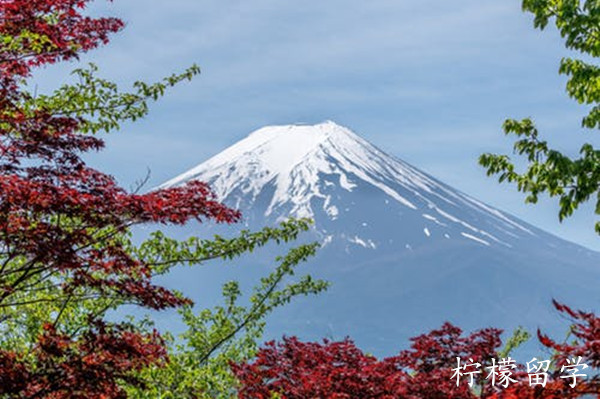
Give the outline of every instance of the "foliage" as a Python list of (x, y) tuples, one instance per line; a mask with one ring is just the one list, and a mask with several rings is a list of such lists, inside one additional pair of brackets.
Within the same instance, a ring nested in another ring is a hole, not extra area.
[(0, 384), (3, 394), (9, 397), (44, 398), (53, 398), (124, 397), (124, 393), (118, 384), (121, 380), (138, 386), (139, 381), (132, 376), (132, 371), (140, 370), (149, 364), (160, 364), (166, 360), (166, 351), (161, 338), (157, 333), (143, 335), (134, 329), (123, 325), (111, 326), (99, 321), (91, 320), (87, 330), (75, 339), (65, 334), (59, 333), (53, 325), (46, 324), (35, 348), (35, 368), (31, 368), (17, 358), (17, 354), (5, 351), (0, 353)]
[[(150, 309), (180, 308), (190, 327), (188, 343), (204, 350), (204, 365), (221, 355), (222, 363), (233, 345), (241, 347), (239, 359), (249, 352), (266, 313), (297, 295), (319, 292), (326, 284), (306, 278), (281, 288), (283, 279), (292, 274), (297, 264), (315, 251), (315, 245), (300, 246), (281, 259), (281, 265), (257, 287), (250, 308), (235, 305), (240, 292), (234, 282), (225, 287), (226, 307), (193, 315), (190, 300), (179, 293), (154, 284), (153, 278), (180, 263), (193, 265), (215, 258), (232, 258), (270, 242), (289, 241), (308, 228), (307, 221), (294, 221), (257, 233), (242, 232), (239, 238), (204, 240), (195, 237), (181, 243), (157, 232), (139, 247), (132, 243), (131, 226), (150, 223), (181, 225), (191, 220), (230, 223), (240, 220), (240, 213), (217, 202), (207, 186), (200, 182), (144, 193), (126, 191), (110, 176), (87, 166), (82, 157), (88, 152), (101, 150), (105, 143), (95, 134), (118, 129), (122, 123), (146, 116), (149, 102), (157, 99), (169, 88), (200, 73), (196, 66), (152, 84), (137, 81), (130, 92), (121, 92), (114, 83), (98, 77), (96, 66), (74, 70), (77, 83), (64, 85), (48, 95), (33, 95), (27, 87), (33, 70), (55, 62), (77, 59), (79, 55), (108, 42), (110, 34), (120, 31), (124, 24), (117, 18), (94, 18), (82, 14), (91, 0), (15, 0), (0, 2), (0, 398), (125, 398), (131, 390), (144, 390), (148, 370), (156, 372), (170, 363), (165, 340), (147, 323), (107, 322), (106, 313), (128, 303)], [(246, 330), (245, 338), (237, 338)]]
[[(515, 343), (524, 339), (523, 331), (518, 329), (502, 350), (501, 330), (490, 328), (480, 330), (464, 336), (460, 328), (446, 322), (441, 328), (411, 339), (411, 348), (402, 351), (396, 356), (380, 360), (365, 354), (348, 339), (339, 342), (305, 343), (294, 337), (285, 337), (282, 342), (268, 342), (258, 353), (253, 361), (232, 364), (232, 369), (241, 382), (239, 397), (257, 399), (274, 397), (288, 399), (315, 397), (339, 398), (416, 399), (424, 398), (505, 399), (554, 399), (583, 398), (592, 395), (600, 396), (600, 387), (597, 374), (585, 379), (579, 379), (574, 387), (570, 386), (571, 379), (562, 378), (561, 367), (574, 357), (585, 356), (588, 365), (597, 370), (600, 357), (600, 323), (594, 315), (583, 312), (576, 312), (563, 305), (554, 303), (558, 310), (571, 316), (575, 323), (574, 334), (578, 340), (571, 344), (560, 344), (538, 332), (540, 341), (547, 348), (555, 350), (545, 386), (529, 383), (527, 366), (515, 362), (510, 376), (515, 382), (492, 385), (489, 375), (492, 360), (509, 359), (510, 351), (516, 347)], [(480, 368), (464, 369), (458, 385), (455, 373), (458, 358), (465, 364), (480, 364)], [(473, 383), (469, 385), (467, 371), (481, 370), (481, 374), (473, 374)]]
[[(478, 331), (466, 337), (462, 337), (462, 330), (446, 322), (440, 329), (412, 339), (411, 349), (402, 351), (398, 356), (379, 360), (362, 352), (348, 339), (338, 342), (304, 343), (295, 338), (284, 338), (282, 343), (269, 342), (259, 353), (253, 363), (233, 364), (233, 370), (242, 383), (240, 398), (270, 398), (274, 393), (285, 399), (315, 397), (350, 398), (472, 398), (471, 391), (466, 384), (456, 385), (451, 376), (451, 368), (456, 366), (456, 357), (483, 362), (497, 355), (497, 350), (500, 346), (500, 330), (486, 329)], [(483, 385), (480, 378), (478, 384)]]
[[(254, 356), (257, 350), (257, 343), (261, 339), (266, 317), (272, 310), (285, 304), (296, 296), (319, 293), (327, 287), (327, 283), (305, 276), (290, 282), (298, 264), (314, 254), (319, 245), (309, 244), (293, 248), (285, 256), (277, 258), (278, 266), (255, 287), (247, 303), (242, 303), (239, 284), (234, 281), (226, 283), (223, 287), (224, 304), (213, 309), (204, 309), (195, 314), (191, 306), (185, 306), (180, 311), (187, 328), (178, 341), (170, 343), (169, 364), (147, 368), (140, 375), (148, 383), (142, 388), (131, 387), (129, 396), (136, 398), (227, 398), (236, 396), (238, 382), (229, 369), (230, 362), (246, 361)], [(272, 241), (288, 241), (296, 238), (297, 234), (310, 228), (307, 220), (285, 221), (276, 229), (266, 227), (259, 233), (242, 232), (238, 238), (227, 240), (217, 237), (212, 241), (203, 241), (198, 247), (202, 257), (208, 259), (218, 256), (229, 259), (233, 255), (240, 255)], [(176, 262), (188, 262), (196, 256), (181, 249), (172, 260)], [(186, 243), (178, 243), (185, 247), (198, 239), (193, 238)], [(164, 264), (166, 259), (162, 258), (160, 264)]]
[[(517, 139), (514, 145), (514, 152), (525, 159), (527, 163), (527, 170), (519, 172), (510, 158), (505, 155), (483, 154), (480, 158), (480, 164), (486, 168), (488, 175), (498, 175), (500, 182), (507, 181), (515, 184), (519, 190), (527, 194), (526, 201), (533, 203), (537, 202), (539, 195), (545, 193), (552, 197), (558, 197), (560, 221), (571, 215), (581, 204), (590, 200), (595, 201), (595, 213), (600, 215), (600, 151), (589, 142), (582, 145), (578, 156), (572, 157), (552, 148), (546, 141), (540, 139), (538, 130), (531, 119), (516, 120), (510, 119), (504, 122), (504, 130), (507, 135), (514, 135)], [(523, 9), (534, 14), (534, 26), (543, 30), (552, 20), (565, 40), (566, 47), (582, 54), (584, 59), (565, 58), (561, 61), (559, 73), (568, 76), (566, 87), (567, 94), (579, 103), (591, 106), (590, 110), (582, 120), (582, 127), (590, 129), (600, 128), (600, 67), (592, 63), (594, 58), (600, 56), (600, 3), (595, 0), (523, 0)], [(596, 225), (596, 230), (600, 235), (600, 221)]]
[[(561, 314), (565, 315), (571, 319), (572, 323), (570, 335), (572, 336), (571, 341), (567, 342), (559, 342), (538, 331), (538, 337), (541, 343), (554, 351), (554, 359), (558, 367), (565, 365), (572, 359), (580, 357), (584, 359), (590, 367), (596, 370), (600, 370), (600, 318), (593, 313), (574, 310), (568, 306), (554, 301), (554, 306)], [(582, 394), (596, 394), (600, 398), (600, 375), (594, 374), (578, 387), (578, 392)]]
[[(595, 214), (600, 214), (600, 151), (590, 143), (583, 143), (577, 156), (569, 156), (554, 148), (542, 139), (533, 121), (528, 118), (520, 121), (512, 119), (504, 121), (504, 132), (517, 138), (514, 145), (514, 152), (526, 161), (526, 171), (519, 172), (510, 158), (505, 155), (483, 154), (479, 161), (487, 170), (487, 175), (498, 175), (500, 182), (507, 181), (515, 184), (520, 191), (527, 194), (526, 202), (536, 203), (541, 193), (558, 198), (560, 220), (571, 216), (580, 205), (588, 201), (595, 201)], [(551, 22), (555, 25), (564, 41), (567, 49), (580, 53), (581, 59), (567, 57), (561, 60), (559, 73), (567, 76), (566, 90), (569, 97), (589, 107), (581, 122), (581, 127), (592, 130), (600, 128), (600, 67), (594, 64), (594, 59), (600, 56), (600, 2), (593, 0), (522, 0), (523, 10), (534, 14), (534, 27), (544, 30)], [(580, 356), (590, 362), (591, 366), (597, 369), (599, 356), (600, 323), (596, 315), (588, 312), (576, 311), (565, 305), (553, 302), (557, 310), (573, 319), (572, 334), (575, 339), (570, 343), (559, 343), (538, 332), (539, 342), (555, 351), (554, 358), (558, 366), (564, 366), (569, 359)], [(556, 393), (556, 398), (588, 393), (599, 395), (598, 376), (594, 376), (576, 389)], [(600, 222), (596, 222), (595, 230), (600, 235)]]
[(238, 394), (240, 398), (264, 399), (278, 397), (290, 399), (309, 398), (394, 398), (403, 393), (404, 373), (398, 372), (393, 362), (387, 360), (379, 361), (374, 357), (365, 355), (348, 339), (340, 342), (304, 343), (293, 337), (283, 339), (282, 343), (269, 342), (261, 349), (253, 363), (233, 364), (233, 371), (243, 384)]
[[(433, 398), (453, 397), (458, 398), (469, 398), (473, 397), (469, 388), (466, 384), (457, 385), (451, 377), (451, 369), (457, 367), (457, 356), (466, 361), (480, 363), (482, 368), (488, 366), (490, 359), (498, 357), (498, 351), (501, 346), (501, 341), (500, 337), (502, 330), (488, 328), (477, 331), (463, 338), (461, 329), (446, 322), (441, 328), (411, 339), (411, 349), (402, 351), (396, 358), (396, 362), (399, 368), (407, 370), (411, 373), (410, 379), (406, 381), (407, 397), (412, 398), (426, 397)], [(489, 394), (484, 374), (480, 374), (475, 379), (475, 385), (480, 387), (482, 396), (485, 397)]]

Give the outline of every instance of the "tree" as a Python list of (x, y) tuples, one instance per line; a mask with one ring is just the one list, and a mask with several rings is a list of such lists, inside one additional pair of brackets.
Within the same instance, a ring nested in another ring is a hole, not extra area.
[[(507, 181), (515, 184), (520, 191), (527, 193), (526, 202), (536, 203), (540, 194), (547, 194), (551, 197), (558, 197), (560, 221), (571, 215), (581, 204), (590, 200), (595, 201), (595, 213), (600, 215), (600, 151), (589, 142), (582, 145), (578, 156), (572, 157), (550, 147), (546, 141), (540, 139), (538, 131), (532, 119), (524, 119), (520, 121), (509, 119), (504, 122), (504, 130), (507, 135), (513, 135), (518, 139), (514, 145), (515, 153), (525, 158), (527, 165), (526, 170), (520, 173), (507, 155), (483, 154), (480, 158), (480, 164), (486, 168), (488, 175), (498, 175), (500, 182)], [(581, 103), (592, 107), (582, 121), (581, 126), (588, 129), (598, 129), (600, 125), (600, 67), (592, 63), (593, 58), (600, 56), (600, 36), (598, 32), (600, 24), (600, 3), (594, 0), (523, 0), (523, 9), (534, 14), (534, 27), (544, 29), (552, 20), (565, 40), (565, 47), (587, 56), (585, 61), (581, 59), (566, 58), (561, 61), (559, 73), (568, 76), (566, 89), (568, 96)], [(600, 235), (600, 221), (595, 228)]]
[[(563, 366), (567, 366), (573, 359), (582, 358), (594, 371), (588, 371), (588, 377), (574, 390), (563, 387), (562, 397), (566, 397), (565, 394), (569, 393), (575, 397), (589, 397), (589, 395), (595, 395), (600, 398), (600, 375), (597, 374), (600, 367), (600, 319), (593, 313), (581, 311), (577, 311), (563, 304), (554, 301), (553, 305), (561, 314), (571, 319), (572, 324), (570, 332), (569, 342), (558, 342), (539, 331), (537, 335), (540, 342), (546, 347), (553, 350), (553, 359), (556, 366), (555, 379), (558, 379), (558, 370)], [(557, 392), (556, 397), (561, 397)]]
[[(140, 389), (132, 385), (128, 391), (132, 398), (232, 398), (237, 396), (238, 382), (229, 367), (229, 363), (248, 361), (256, 354), (265, 324), (265, 317), (274, 309), (284, 305), (298, 295), (316, 294), (327, 288), (327, 283), (313, 279), (307, 275), (293, 281), (289, 278), (295, 274), (298, 264), (314, 254), (320, 244), (315, 243), (292, 248), (285, 256), (277, 258), (278, 264), (271, 273), (260, 280), (247, 301), (242, 301), (242, 293), (237, 282), (229, 282), (223, 285), (224, 304), (211, 309), (203, 309), (195, 314), (191, 306), (184, 306), (179, 312), (188, 328), (177, 340), (169, 339), (169, 363), (165, 365), (154, 365), (143, 370), (139, 375), (141, 380), (148, 383)], [(218, 237), (212, 241), (204, 241), (199, 247), (209, 251), (203, 255), (209, 259), (214, 252), (218, 257), (226, 253), (225, 258), (237, 256), (273, 241), (277, 242), (294, 240), (299, 232), (307, 230), (310, 224), (307, 220), (284, 221), (277, 229), (267, 227), (257, 233), (242, 232), (239, 237), (226, 241)], [(142, 246), (143, 250), (156, 246), (155, 242), (149, 241)], [(189, 253), (184, 251), (179, 253), (190, 259)], [(196, 264), (198, 258), (195, 254), (192, 258)], [(181, 263), (182, 258), (173, 260)]]
[(283, 339), (282, 343), (269, 342), (260, 350), (253, 363), (244, 363), (231, 365), (235, 374), (241, 382), (239, 398), (266, 399), (277, 397), (289, 399), (312, 398), (396, 398), (404, 394), (405, 386), (403, 382), (406, 377), (403, 373), (398, 371), (393, 362), (388, 360), (378, 361), (375, 357), (366, 355), (361, 351), (348, 339), (339, 342), (305, 343), (293, 337)]
[[(149, 101), (158, 99), (168, 88), (197, 75), (200, 70), (195, 66), (152, 85), (135, 81), (132, 91), (122, 93), (114, 83), (98, 77), (95, 66), (74, 70), (76, 83), (66, 84), (49, 95), (33, 95), (27, 85), (35, 69), (57, 62), (76, 59), (81, 54), (108, 42), (110, 34), (122, 30), (123, 22), (115, 18), (95, 18), (82, 14), (91, 0), (13, 0), (0, 3), (0, 397), (21, 398), (125, 398), (129, 389), (143, 388), (144, 369), (166, 367), (169, 358), (165, 340), (149, 324), (132, 322), (108, 322), (105, 316), (108, 311), (127, 303), (157, 310), (176, 307), (184, 308), (184, 315), (190, 312), (191, 301), (179, 293), (154, 284), (152, 278), (181, 263), (196, 264), (214, 258), (231, 258), (271, 241), (288, 241), (307, 228), (306, 221), (291, 222), (253, 235), (245, 231), (236, 239), (175, 241), (158, 232), (139, 247), (131, 243), (131, 226), (148, 223), (180, 225), (192, 220), (234, 223), (241, 215), (218, 202), (204, 183), (192, 182), (184, 186), (143, 193), (126, 191), (111, 177), (86, 165), (81, 155), (105, 147), (97, 133), (118, 129), (123, 122), (133, 121), (146, 115)], [(241, 331), (260, 322), (268, 311), (296, 295), (317, 292), (324, 288), (324, 283), (306, 278), (280, 289), (283, 278), (293, 273), (295, 265), (314, 252), (316, 245), (305, 245), (291, 252), (264, 285), (269, 291), (258, 291), (259, 306), (250, 308), (251, 313), (220, 314), (216, 318), (230, 330), (216, 341), (213, 352), (232, 340)], [(230, 284), (225, 295), (231, 300), (237, 295), (234, 284)]]
[[(510, 158), (505, 155), (483, 154), (478, 162), (487, 169), (487, 175), (498, 175), (500, 182), (507, 181), (516, 185), (519, 191), (527, 194), (525, 202), (536, 203), (541, 193), (558, 198), (560, 220), (570, 216), (580, 205), (589, 201), (595, 201), (595, 214), (600, 214), (600, 151), (589, 142), (582, 144), (578, 156), (569, 156), (556, 149), (551, 148), (547, 142), (541, 139), (534, 122), (530, 119), (521, 120), (507, 119), (504, 124), (505, 133), (516, 137), (514, 152), (526, 160), (526, 171), (519, 172)], [(594, 59), (600, 56), (600, 2), (592, 0), (522, 0), (523, 10), (534, 14), (534, 27), (544, 30), (552, 21), (565, 41), (566, 48), (580, 53), (585, 59), (565, 58), (560, 63), (559, 73), (568, 76), (566, 87), (567, 94), (579, 103), (590, 107), (580, 126), (592, 130), (600, 128), (600, 67), (593, 63)], [(556, 351), (556, 359), (560, 366), (571, 356), (581, 356), (591, 362), (595, 369), (599, 366), (600, 348), (597, 343), (600, 336), (600, 323), (593, 313), (573, 310), (569, 307), (555, 302), (553, 306), (573, 319), (572, 333), (575, 339), (571, 344), (559, 343), (538, 332), (540, 342)], [(597, 374), (583, 386), (582, 391), (599, 395), (598, 379)], [(600, 235), (600, 222), (596, 222), (595, 230)]]
[[(476, 398), (465, 381), (458, 386), (452, 378), (452, 368), (456, 367), (457, 357), (484, 363), (496, 355), (501, 343), (500, 338), (501, 330), (484, 329), (463, 338), (461, 329), (447, 323), (439, 329), (412, 339), (411, 349), (402, 351), (396, 356), (380, 360), (365, 354), (348, 339), (338, 342), (304, 343), (295, 338), (284, 338), (282, 343), (271, 342), (262, 348), (253, 363), (232, 364), (234, 372), (241, 382), (240, 398), (270, 398), (274, 396), (288, 399), (316, 397), (339, 398), (454, 398)], [(475, 386), (484, 386), (484, 378), (478, 375)], [(490, 393), (484, 390), (479, 397), (490, 397)]]
[[(479, 330), (465, 336), (461, 329), (447, 322), (441, 328), (411, 339), (411, 348), (402, 351), (396, 356), (380, 360), (365, 354), (348, 339), (338, 342), (306, 343), (294, 338), (284, 338), (281, 343), (269, 342), (260, 350), (254, 361), (232, 364), (233, 371), (241, 382), (239, 397), (243, 399), (281, 398), (289, 399), (312, 398), (348, 398), (399, 399), (446, 398), (469, 399), (481, 398), (492, 399), (564, 399), (586, 397), (590, 394), (600, 394), (596, 379), (579, 382), (575, 389), (560, 375), (560, 367), (569, 356), (579, 353), (583, 346), (562, 346), (540, 334), (541, 343), (557, 350), (554, 358), (556, 367), (548, 371), (547, 384), (530, 386), (526, 366), (515, 362), (510, 376), (514, 381), (505, 387), (501, 384), (492, 385), (487, 368), (492, 366), (492, 360), (509, 359), (510, 352), (528, 337), (518, 330), (501, 349), (501, 330), (490, 328)], [(597, 340), (598, 332), (589, 333), (589, 323), (597, 323), (597, 319), (590, 319), (557, 304), (559, 310), (568, 312), (581, 322), (577, 335), (589, 343), (592, 336)], [(462, 375), (454, 374), (458, 366), (457, 358), (461, 359), (463, 365), (479, 364), (478, 368), (461, 369)], [(472, 385), (468, 371), (482, 371), (473, 375)]]

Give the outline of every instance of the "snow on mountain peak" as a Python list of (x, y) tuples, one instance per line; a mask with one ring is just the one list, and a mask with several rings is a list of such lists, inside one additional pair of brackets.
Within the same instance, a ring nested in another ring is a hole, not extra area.
[(289, 170), (298, 163), (312, 150), (331, 137), (351, 133), (346, 129), (331, 122), (325, 122), (318, 125), (312, 126), (296, 125), (272, 126), (264, 127), (249, 134), (246, 138), (231, 146), (212, 158), (187, 172), (165, 183), (166, 186), (172, 186), (191, 179), (198, 178), (203, 174), (209, 172), (211, 168), (219, 168), (224, 165), (244, 159), (251, 161), (259, 158), (264, 170), (270, 174), (275, 174)]
[(268, 126), (255, 131), (242, 140), (189, 171), (165, 183), (163, 187), (175, 186), (191, 179), (198, 179), (208, 181), (219, 198), (223, 200), (238, 188), (245, 195), (250, 194), (256, 196), (268, 182), (275, 182), (275, 194), (267, 212), (268, 215), (277, 205), (290, 201), (296, 205), (293, 210), (294, 216), (313, 216), (309, 204), (311, 197), (320, 196), (318, 186), (320, 173), (335, 174), (339, 175), (339, 185), (350, 192), (354, 186), (348, 172), (352, 173), (378, 187), (392, 197), (410, 207), (416, 209), (414, 205), (380, 182), (376, 181), (378, 173), (391, 174), (394, 162), (388, 156), (348, 129), (331, 121), (327, 121), (316, 125), (296, 125)]
[[(492, 242), (506, 244), (497, 234), (488, 233), (489, 227), (502, 231), (501, 235), (515, 237), (515, 232), (532, 234), (528, 228), (500, 212), (438, 181), (399, 159), (385, 153), (350, 130), (331, 121), (313, 125), (296, 125), (268, 126), (255, 131), (242, 140), (187, 172), (165, 183), (162, 187), (174, 186), (196, 179), (208, 182), (219, 199), (234, 207), (253, 206), (260, 199), (264, 216), (276, 216), (279, 220), (291, 217), (314, 217), (316, 212), (324, 212), (329, 220), (335, 220), (354, 200), (346, 195), (357, 188), (382, 194), (386, 204), (392, 203), (416, 215), (425, 223), (421, 229), (429, 239), (434, 228), (443, 229), (446, 237), (450, 231), (447, 226), (453, 225), (459, 235), (486, 245)], [(485, 229), (477, 226), (479, 220), (486, 220)]]
[(257, 151), (266, 169), (273, 173), (280, 173), (287, 172), (298, 164), (319, 146), (352, 142), (361, 139), (349, 130), (330, 121), (315, 125), (289, 125), (264, 127), (252, 133), (244, 140), (226, 150), (221, 154), (229, 159), (236, 158), (249, 151)]

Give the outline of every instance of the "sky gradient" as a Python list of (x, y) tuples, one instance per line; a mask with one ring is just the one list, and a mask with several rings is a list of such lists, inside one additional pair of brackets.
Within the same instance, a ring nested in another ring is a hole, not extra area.
[[(533, 117), (544, 137), (556, 148), (575, 154), (584, 140), (598, 143), (597, 132), (579, 130), (580, 120), (587, 110), (565, 96), (565, 77), (557, 75), (560, 58), (569, 55), (555, 29), (533, 30), (531, 15), (522, 13), (519, 0), (498, 0), (449, 2), (445, 0), (373, 0), (366, 2), (340, 0), (292, 2), (276, 0), (175, 0), (167, 1), (117, 0), (113, 3), (98, 1), (92, 12), (124, 18), (128, 26), (108, 46), (86, 56), (81, 61), (99, 64), (102, 75), (125, 85), (135, 80), (154, 81), (197, 62), (203, 73), (192, 82), (177, 87), (151, 109), (150, 116), (108, 137), (106, 151), (88, 158), (92, 164), (112, 174), (127, 188), (151, 170), (151, 185), (157, 185), (195, 166), (258, 128), (270, 124), (315, 123), (328, 119), (350, 128), (385, 151), (408, 162), (443, 181), (479, 199), (571, 241), (600, 251), (600, 241), (592, 230), (595, 218), (590, 207), (581, 210), (570, 220), (559, 224), (555, 202), (543, 200), (539, 206), (523, 205), (523, 196), (510, 186), (497, 184), (476, 162), (482, 152), (510, 153), (512, 142), (501, 133), (503, 119)], [(50, 67), (35, 77), (39, 92), (48, 91), (67, 78), (68, 64)]]

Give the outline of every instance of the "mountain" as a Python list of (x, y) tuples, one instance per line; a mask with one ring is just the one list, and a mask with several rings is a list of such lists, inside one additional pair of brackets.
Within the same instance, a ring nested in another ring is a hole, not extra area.
[[(269, 335), (275, 337), (285, 334), (298, 335), (308, 339), (353, 337), (364, 349), (379, 354), (392, 354), (404, 345), (408, 337), (424, 333), (448, 320), (466, 329), (494, 326), (510, 330), (521, 325), (533, 330), (537, 328), (563, 336), (565, 324), (551, 307), (551, 298), (591, 310), (599, 303), (600, 254), (561, 239), (460, 192), (371, 144), (348, 129), (330, 121), (315, 125), (270, 126), (258, 130), (200, 165), (165, 183), (164, 187), (175, 186), (195, 178), (208, 182), (221, 201), (244, 212), (244, 225), (256, 230), (289, 217), (312, 217), (316, 225), (307, 239), (322, 241), (322, 249), (305, 270), (332, 283), (330, 291), (318, 297), (304, 298), (277, 312), (269, 321)], [(220, 279), (216, 271), (208, 280)]]

